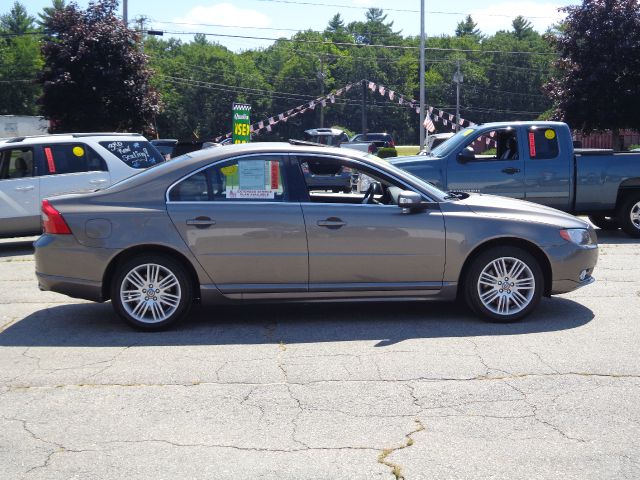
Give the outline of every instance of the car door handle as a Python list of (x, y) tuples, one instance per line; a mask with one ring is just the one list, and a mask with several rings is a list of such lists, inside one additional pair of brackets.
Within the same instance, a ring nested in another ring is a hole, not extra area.
[(90, 184), (97, 185), (107, 183), (107, 180), (105, 179), (94, 179), (89, 181)]
[(515, 174), (520, 172), (520, 169), (512, 167), (510, 167), (502, 169), (502, 172), (508, 174)]
[(212, 218), (206, 217), (197, 217), (193, 219), (186, 220), (186, 224), (191, 226), (195, 226), (198, 228), (206, 228), (216, 224), (215, 220), (210, 219)]
[(322, 220), (317, 221), (317, 225), (321, 227), (325, 227), (331, 229), (337, 229), (342, 227), (343, 226), (347, 225), (347, 223), (336, 217), (329, 217), (328, 219)]
[(34, 189), (36, 187), (32, 185), (27, 185), (29, 186), (24, 186), (16, 187), (15, 190), (18, 191), (24, 192), (25, 191), (30, 191)]

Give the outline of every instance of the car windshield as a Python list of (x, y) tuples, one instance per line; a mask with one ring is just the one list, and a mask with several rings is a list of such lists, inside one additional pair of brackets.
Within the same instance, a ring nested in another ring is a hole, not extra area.
[[(446, 156), (456, 149), (468, 140), (467, 138), (474, 133), (476, 129), (472, 128), (467, 128), (460, 131), (455, 135), (446, 141), (441, 144), (436, 148), (431, 151), (431, 156), (441, 158)], [(474, 138), (478, 136), (476, 135)]]

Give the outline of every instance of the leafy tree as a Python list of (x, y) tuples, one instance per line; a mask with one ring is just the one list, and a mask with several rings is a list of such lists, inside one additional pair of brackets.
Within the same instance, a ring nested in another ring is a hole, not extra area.
[(460, 21), (457, 25), (455, 32), (456, 37), (472, 36), (478, 40), (482, 39), (482, 35), (481, 31), (477, 27), (477, 23), (473, 21), (472, 15), (467, 15), (464, 21)]
[(53, 122), (52, 130), (59, 132), (71, 131), (138, 130), (151, 130), (154, 116), (159, 112), (158, 95), (149, 82), (152, 73), (147, 64), (147, 58), (138, 47), (139, 36), (128, 29), (116, 13), (118, 2), (114, 0), (101, 0), (89, 3), (86, 12), (73, 3), (57, 11), (46, 21), (44, 28), (53, 36), (44, 42), (42, 50), (46, 66), (38, 79), (43, 86), (41, 101), (42, 113)]
[[(565, 121), (575, 128), (588, 132), (597, 129), (607, 129), (640, 128), (640, 117), (638, 113), (640, 106), (640, 6), (636, 0), (585, 0), (582, 5), (563, 8), (568, 13), (563, 27), (556, 36), (549, 37), (552, 43), (559, 52), (560, 58), (556, 63), (557, 75), (545, 86), (555, 105), (555, 118)], [(620, 148), (619, 135), (614, 135), (615, 148)]]

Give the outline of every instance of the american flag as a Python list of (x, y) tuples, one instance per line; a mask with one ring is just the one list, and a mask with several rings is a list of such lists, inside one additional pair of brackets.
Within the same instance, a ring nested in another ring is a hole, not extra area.
[(423, 124), (426, 129), (430, 133), (435, 131), (435, 126), (428, 112), (425, 116), (424, 122)]

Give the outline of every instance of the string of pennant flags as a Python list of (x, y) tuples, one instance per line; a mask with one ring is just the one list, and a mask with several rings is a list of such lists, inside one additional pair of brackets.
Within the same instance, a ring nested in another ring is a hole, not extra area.
[[(315, 110), (316, 107), (324, 108), (329, 104), (334, 104), (337, 97), (341, 97), (362, 82), (354, 82), (347, 85), (333, 92), (309, 101), (283, 112), (250, 125), (250, 132), (255, 135), (272, 131), (274, 126), (282, 122), (286, 122), (290, 119), (306, 113), (310, 110)], [(370, 81), (366, 81), (368, 89), (390, 100), (415, 111), (416, 114), (420, 114), (420, 107), (419, 102), (412, 98), (399, 93), (383, 85)], [(463, 118), (456, 119), (454, 115), (429, 105), (426, 114), (426, 119), (442, 123), (442, 125), (456, 131), (458, 126), (462, 127), (475, 126), (476, 124)], [(231, 138), (232, 132), (216, 137), (214, 141), (218, 142), (225, 138)], [(485, 144), (489, 145), (495, 141), (488, 137)]]

